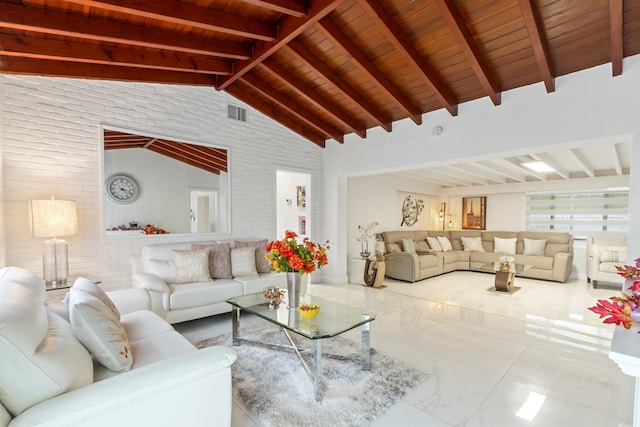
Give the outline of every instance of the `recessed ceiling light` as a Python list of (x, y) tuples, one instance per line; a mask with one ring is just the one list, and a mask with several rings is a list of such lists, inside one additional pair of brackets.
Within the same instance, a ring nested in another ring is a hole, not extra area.
[(542, 161), (536, 161), (532, 162), (522, 163), (521, 165), (532, 170), (536, 172), (555, 172), (555, 169), (548, 165)]

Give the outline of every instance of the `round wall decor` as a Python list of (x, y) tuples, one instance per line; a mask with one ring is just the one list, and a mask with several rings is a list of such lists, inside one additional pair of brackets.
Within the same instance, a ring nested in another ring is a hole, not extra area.
[(120, 174), (114, 174), (107, 178), (105, 185), (106, 193), (110, 200), (116, 203), (125, 204), (132, 202), (138, 196), (139, 188), (134, 178), (128, 175), (119, 173)]

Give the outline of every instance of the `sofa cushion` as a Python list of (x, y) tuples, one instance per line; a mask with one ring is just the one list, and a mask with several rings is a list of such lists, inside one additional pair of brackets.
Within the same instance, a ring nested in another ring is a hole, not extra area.
[(8, 266), (0, 269), (0, 280), (17, 283), (27, 287), (40, 296), (43, 301), (46, 299), (44, 282), (35, 274), (29, 270), (13, 266)]
[(544, 256), (546, 245), (547, 243), (547, 239), (533, 239), (523, 238), (524, 244), (523, 255), (527, 255)]
[(266, 252), (266, 247), (268, 243), (268, 239), (261, 239), (263, 240), (247, 241), (236, 240), (234, 243), (234, 248), (251, 247), (255, 247), (255, 259), (256, 269), (258, 273), (268, 273), (274, 270), (273, 269), (269, 261), (265, 258)]
[(126, 371), (131, 368), (133, 357), (126, 333), (119, 320), (102, 302), (89, 293), (72, 288), (69, 293), (69, 315), (74, 333), (95, 358), (99, 362), (112, 371)]
[(234, 277), (257, 277), (258, 273), (256, 267), (255, 256), (256, 248), (253, 246), (248, 247), (234, 248), (231, 252), (231, 259), (232, 273)]
[(477, 251), (484, 252), (483, 246), (482, 245), (482, 241), (481, 237), (470, 237), (462, 236), (461, 238), (462, 244), (463, 242), (464, 251)]
[(0, 401), (12, 415), (16, 416), (33, 405), (68, 391), (90, 384), (93, 378), (93, 369), (90, 355), (75, 336), (69, 324), (56, 314), (48, 312), (39, 294), (20, 284), (6, 281), (0, 281)]
[(494, 253), (502, 253), (512, 255), (516, 255), (516, 246), (517, 238), (506, 238), (494, 237)]
[(430, 268), (438, 267), (439, 266), (439, 262), (438, 257), (434, 254), (431, 254), (427, 255), (420, 255), (418, 256), (419, 264), (420, 269), (422, 270)]
[(211, 280), (209, 269), (209, 249), (194, 249), (190, 250), (174, 250), (173, 252), (174, 262), (176, 270), (176, 284), (190, 283), (195, 282), (207, 282)]
[(243, 283), (233, 280), (225, 279), (221, 279), (214, 282), (206, 282), (194, 283), (189, 286), (173, 285), (169, 285), (171, 291), (169, 301), (169, 306), (171, 310), (178, 310), (223, 302), (230, 298), (243, 295)]
[(121, 324), (125, 330), (130, 343), (134, 341), (166, 332), (173, 331), (173, 327), (158, 315), (149, 310), (139, 310), (123, 315), (121, 319)]
[(421, 240), (419, 241), (414, 241), (414, 245), (416, 253), (419, 254), (426, 254), (431, 253), (431, 250), (426, 240)]
[(416, 250), (414, 242), (412, 239), (405, 238), (403, 239), (402, 240), (402, 249), (404, 252), (415, 253), (416, 253)]
[(387, 252), (390, 253), (398, 253), (403, 251), (398, 243), (386, 243)]
[(227, 241), (222, 243), (198, 244), (192, 244), (192, 249), (209, 249), (209, 263), (210, 277), (214, 279), (232, 279), (231, 258), (231, 244)]

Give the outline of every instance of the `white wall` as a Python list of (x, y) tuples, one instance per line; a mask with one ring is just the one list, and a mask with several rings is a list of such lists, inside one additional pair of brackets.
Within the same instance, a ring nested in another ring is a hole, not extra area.
[[(496, 153), (523, 154), (545, 147), (574, 146), (578, 143), (595, 142), (605, 140), (628, 140), (632, 142), (632, 155), (630, 185), (630, 235), (640, 235), (640, 195), (640, 144), (636, 135), (640, 134), (640, 103), (636, 100), (640, 85), (640, 55), (624, 60), (624, 74), (612, 79), (609, 64), (556, 79), (556, 92), (547, 94), (542, 83), (502, 93), (502, 105), (496, 107), (486, 98), (459, 105), (459, 116), (452, 117), (444, 109), (424, 115), (422, 127), (407, 120), (395, 122), (393, 132), (388, 133), (378, 128), (369, 130), (367, 139), (363, 141), (350, 134), (343, 145), (329, 143), (324, 151), (325, 231), (336, 243), (337, 250), (329, 254), (330, 263), (325, 270), (325, 279), (340, 283), (347, 279), (348, 221), (359, 221), (347, 216), (349, 202), (346, 196), (348, 177), (395, 171), (415, 167), (442, 164), (454, 159), (486, 158)], [(629, 239), (629, 252), (640, 254), (640, 241)], [(443, 134), (435, 141), (430, 129), (437, 124), (444, 128)], [(488, 200), (489, 214), (495, 205)], [(507, 222), (514, 228), (521, 228), (518, 224)], [(504, 213), (499, 213), (503, 222), (506, 218)]]
[[(283, 170), (277, 170), (277, 232), (278, 238), (282, 238), (287, 230), (293, 231), (302, 237), (306, 237), (310, 235), (312, 229), (315, 225), (310, 220), (312, 188), (311, 187), (310, 175), (306, 173)], [(298, 206), (297, 197), (297, 186), (305, 186), (306, 194), (306, 206)], [(304, 234), (302, 229), (301, 218), (305, 219)]]
[(260, 237), (272, 239), (276, 237), (275, 200), (276, 170), (294, 165), (310, 172), (313, 190), (310, 213), (315, 240), (324, 241), (323, 220), (320, 208), (322, 199), (322, 150), (249, 107), (246, 123), (226, 119), (227, 103), (245, 106), (225, 93), (212, 88), (5, 75), (0, 75), (0, 139), (3, 162), (1, 175), (6, 233), (0, 234), (0, 248), (6, 248), (6, 259), (3, 264), (20, 266), (41, 274), (42, 239), (32, 237), (29, 228), (28, 201), (54, 195), (58, 198), (76, 200), (79, 214), (79, 234), (69, 238), (70, 275), (83, 275), (102, 282), (106, 289), (128, 288), (130, 281), (130, 255), (139, 253), (142, 245), (191, 238), (185, 235), (106, 237), (102, 226), (103, 184), (101, 134), (102, 126), (123, 128), (146, 133), (165, 135), (169, 138), (227, 147), (230, 151), (230, 172), (232, 233), (223, 236), (210, 234), (199, 235), (198, 239)]

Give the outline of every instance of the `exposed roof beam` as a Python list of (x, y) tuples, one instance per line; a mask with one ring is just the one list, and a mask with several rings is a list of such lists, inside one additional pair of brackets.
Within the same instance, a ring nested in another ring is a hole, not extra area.
[(623, 18), (624, 0), (610, 0), (610, 13), (611, 51), (612, 75), (615, 76), (622, 74), (623, 60), (623, 49), (624, 45), (623, 40)]
[(552, 70), (548, 46), (543, 35), (543, 29), (536, 11), (534, 0), (519, 0), (525, 24), (527, 28), (537, 64), (547, 91), (548, 93), (555, 92), (555, 87), (554, 74)]
[(308, 2), (300, 2), (293, 0), (242, 0), (244, 1), (273, 11), (292, 16), (301, 17), (308, 15), (309, 11)]
[(479, 177), (484, 180), (492, 181), (498, 183), (506, 183), (507, 179), (503, 176), (495, 172), (476, 163), (469, 164), (463, 164), (451, 165), (452, 168), (458, 169), (461, 173), (472, 174)]
[(388, 80), (375, 64), (371, 62), (361, 50), (350, 40), (346, 36), (328, 16), (319, 21), (319, 26), (323, 31), (345, 54), (351, 58), (351, 62), (362, 72), (369, 76), (373, 83), (380, 91), (384, 93), (406, 114), (418, 125), (422, 124), (422, 115), (420, 110), (414, 106), (410, 100), (398, 90), (396, 86)]
[(320, 96), (317, 92), (313, 90), (304, 82), (279, 64), (270, 57), (260, 65), (270, 71), (271, 75), (279, 80), (289, 86), (309, 102), (322, 110), (353, 132), (357, 134), (362, 138), (366, 138), (366, 125), (352, 118), (346, 113), (338, 109), (332, 104)]
[(0, 11), (0, 26), (14, 29), (47, 33), (65, 36), (162, 49), (166, 49), (189, 53), (225, 57), (235, 59), (246, 59), (251, 56), (250, 47), (245, 44), (220, 40), (214, 43), (208, 38), (177, 34), (172, 31), (142, 27), (122, 22), (96, 18), (89, 18), (41, 8), (30, 7), (3, 2)]
[(488, 171), (493, 172), (506, 178), (519, 182), (526, 182), (525, 177), (522, 175), (503, 168), (489, 160), (481, 160), (476, 162), (475, 161), (475, 166), (479, 167)]
[(503, 165), (520, 172), (524, 171), (526, 176), (532, 176), (541, 181), (547, 181), (546, 176), (529, 169), (521, 165), (521, 162), (517, 159), (511, 158), (507, 159), (503, 158), (499, 158), (495, 160), (495, 161)]
[(175, 0), (150, 1), (128, 0), (111, 0), (107, 1), (91, 0), (67, 0), (73, 3), (120, 13), (130, 14), (196, 28), (225, 33), (255, 39), (269, 41), (274, 40), (277, 35), (277, 26), (272, 24), (255, 19), (241, 16), (206, 7)]
[(545, 153), (536, 153), (531, 156), (537, 160), (542, 161), (549, 166), (555, 170), (555, 173), (565, 179), (570, 179), (570, 174), (556, 162), (553, 159), (553, 158)]
[(500, 105), (501, 101), (501, 95), (497, 83), (490, 78), (491, 73), (487, 64), (474, 40), (473, 36), (465, 23), (463, 18), (456, 6), (452, 0), (433, 0), (440, 10), (441, 14), (453, 36), (469, 62), (474, 72), (485, 92), (490, 98), (494, 105)]
[(471, 173), (466, 169), (462, 169), (457, 167), (448, 165), (442, 167), (434, 168), (438, 173), (449, 176), (451, 180), (452, 179), (461, 179), (469, 182), (473, 185), (485, 185), (489, 184), (489, 180), (483, 177), (479, 177), (475, 174)]
[(427, 85), (434, 93), (441, 105), (449, 111), (451, 115), (457, 116), (457, 104), (450, 93), (445, 89), (443, 84), (432, 69), (428, 67), (425, 60), (414, 46), (414, 44), (405, 34), (401, 26), (391, 19), (389, 14), (380, 0), (358, 0), (358, 2), (376, 23), (378, 28), (384, 35), (403, 56), (410, 66), (417, 70), (417, 71)]
[(256, 77), (250, 74), (246, 74), (241, 78), (244, 82), (252, 87), (264, 96), (284, 109), (297, 118), (304, 121), (313, 128), (330, 136), (340, 143), (344, 143), (343, 135), (340, 131), (329, 125), (314, 114), (291, 99), (286, 97)]
[(91, 44), (24, 36), (12, 36), (5, 34), (0, 34), (0, 55), (28, 58), (70, 61), (74, 62), (123, 66), (198, 73), (227, 75), (231, 73), (231, 63), (210, 57), (197, 57), (181, 54), (166, 55), (159, 52), (118, 47), (99, 47)]
[(569, 152), (570, 154), (578, 164), (581, 169), (590, 177), (595, 177), (595, 171), (591, 165), (586, 158), (579, 149), (575, 148), (576, 149), (570, 149)]
[(278, 38), (270, 42), (258, 41), (254, 46), (252, 58), (245, 60), (237, 61), (234, 67), (234, 72), (231, 76), (223, 77), (218, 86), (218, 90), (223, 90), (258, 64), (294, 39), (304, 31), (313, 25), (336, 8), (336, 7), (345, 0), (312, 0), (309, 15), (304, 17), (297, 17), (289, 16), (283, 19), (280, 24)]
[(435, 176), (436, 178), (441, 177), (445, 177), (446, 180), (462, 186), (469, 186), (473, 185), (473, 181), (471, 180), (461, 178), (460, 176), (454, 173), (443, 171), (440, 169), (434, 168), (427, 171), (427, 175), (431, 176)]
[(160, 70), (146, 70), (139, 68), (97, 64), (79, 63), (26, 58), (7, 56), (2, 56), (2, 73), (60, 77), (94, 79), (159, 83), (210, 86), (215, 86), (215, 75), (201, 74), (196, 73)]
[(249, 105), (279, 123), (308, 140), (323, 148), (325, 147), (325, 136), (319, 132), (313, 129), (304, 127), (300, 121), (291, 119), (278, 110), (275, 110), (269, 105), (248, 91), (242, 88), (237, 83), (228, 87), (226, 91), (238, 99)]
[(382, 113), (376, 111), (374, 106), (368, 101), (357, 91), (347, 84), (333, 71), (317, 57), (309, 53), (308, 49), (295, 39), (289, 45), (284, 47), (282, 50), (288, 54), (294, 55), (306, 63), (318, 73), (325, 81), (328, 84), (341, 93), (355, 104), (371, 119), (388, 132), (391, 132), (392, 128), (391, 120), (384, 117)]
[(614, 168), (616, 172), (619, 176), (623, 174), (622, 161), (622, 157), (620, 145), (618, 143), (614, 143), (612, 147), (612, 159), (614, 164)]

